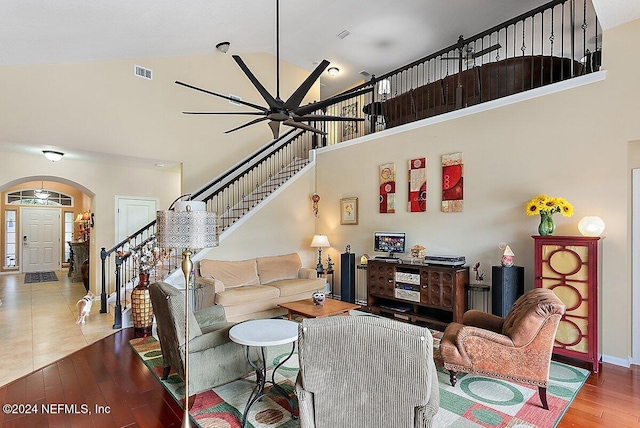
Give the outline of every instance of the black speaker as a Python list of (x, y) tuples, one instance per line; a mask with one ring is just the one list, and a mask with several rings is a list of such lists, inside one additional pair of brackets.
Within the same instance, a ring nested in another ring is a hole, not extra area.
[(355, 280), (356, 276), (355, 271), (355, 254), (351, 253), (341, 253), (341, 287), (340, 300), (346, 302), (355, 303)]
[(513, 304), (524, 292), (524, 267), (520, 266), (502, 267), (504, 266), (492, 266), (492, 314), (502, 317), (505, 317), (511, 308)]

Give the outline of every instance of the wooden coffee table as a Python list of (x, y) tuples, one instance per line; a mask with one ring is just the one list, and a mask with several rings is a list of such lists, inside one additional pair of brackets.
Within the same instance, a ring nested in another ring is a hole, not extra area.
[(317, 318), (335, 315), (347, 315), (350, 310), (359, 308), (362, 306), (355, 304), (341, 301), (329, 298), (325, 298), (324, 305), (314, 305), (311, 298), (307, 299), (280, 304), (279, 306), (288, 309), (288, 319), (291, 320), (294, 313), (309, 318)]

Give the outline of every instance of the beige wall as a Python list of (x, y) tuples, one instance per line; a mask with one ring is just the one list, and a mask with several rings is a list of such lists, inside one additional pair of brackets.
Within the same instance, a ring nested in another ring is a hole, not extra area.
[[(184, 116), (181, 111), (256, 111), (249, 107), (233, 106), (226, 100), (176, 85), (176, 80), (226, 95), (231, 93), (245, 100), (262, 106), (266, 104), (230, 55), (213, 55), (79, 63), (0, 67), (0, 144), (9, 142), (32, 145), (50, 145), (67, 151), (78, 149), (183, 163), (183, 190), (193, 191), (273, 138), (267, 121), (230, 134), (225, 131), (252, 120), (256, 116)], [(275, 68), (273, 56), (264, 54), (242, 55), (244, 61), (266, 88), (275, 94)], [(306, 77), (309, 72), (283, 62), (281, 69), (281, 94), (288, 97)], [(134, 64), (153, 69), (153, 81), (133, 76)], [(306, 101), (319, 99), (319, 83), (308, 94)]]
[(90, 243), (91, 247), (91, 281), (92, 289), (97, 295), (98, 287), (100, 252), (101, 247), (109, 248), (115, 244), (115, 199), (116, 195), (155, 198), (159, 198), (161, 207), (167, 207), (180, 193), (180, 169), (168, 170), (128, 167), (112, 163), (95, 163), (65, 160), (55, 163), (50, 162), (40, 155), (36, 156), (13, 153), (0, 152), (2, 163), (0, 170), (0, 193), (24, 181), (30, 181), (35, 177), (41, 178), (49, 182), (57, 182), (66, 184), (80, 190), (90, 201), (90, 209), (95, 215), (95, 226), (91, 233)]
[[(199, 56), (0, 67), (0, 159), (3, 166), (0, 172), (0, 190), (34, 176), (46, 176), (49, 181), (65, 181), (94, 198), (91, 207), (96, 219), (95, 233), (91, 236), (92, 260), (98, 261), (100, 248), (114, 245), (115, 195), (160, 198), (160, 207), (167, 207), (181, 193), (195, 190), (273, 138), (266, 122), (229, 134), (225, 131), (255, 118), (255, 116), (223, 117), (182, 115), (181, 111), (252, 111), (249, 107), (232, 106), (225, 100), (176, 85), (173, 81), (178, 80), (226, 95), (231, 93), (257, 105), (267, 105), (229, 54)], [(241, 57), (268, 90), (275, 94), (275, 67), (273, 55), (248, 54)], [(309, 71), (281, 63), (281, 93), (283, 97), (293, 92), (308, 75)], [(71, 161), (69, 154), (59, 163), (48, 162), (39, 151), (50, 146), (68, 153), (78, 152), (74, 159), (99, 158), (95, 154), (105, 153), (110, 155), (97, 162)], [(178, 163), (182, 169), (163, 170), (131, 167), (131, 160), (137, 157), (146, 165), (149, 159)], [(153, 80), (149, 81), (134, 76), (133, 69), (136, 64), (153, 70)], [(303, 103), (318, 99), (320, 87), (316, 83)], [(97, 264), (92, 263), (92, 276), (97, 277)], [(117, 156), (127, 156), (126, 162), (118, 162)]]
[(315, 222), (310, 198), (313, 193), (314, 176), (313, 169), (299, 177), (287, 187), (278, 191), (269, 202), (261, 207), (234, 232), (223, 235), (219, 247), (210, 249), (202, 258), (229, 260), (242, 260), (257, 257), (299, 252), (304, 266), (314, 268), (317, 262), (317, 251), (309, 247), (314, 234)]
[[(533, 286), (533, 234), (537, 234), (538, 219), (525, 216), (524, 204), (535, 195), (542, 193), (564, 197), (575, 206), (575, 215), (569, 219), (556, 214), (557, 235), (576, 235), (579, 218), (588, 215), (599, 215), (606, 223), (602, 288), (603, 353), (625, 361), (631, 354), (631, 335), (630, 172), (627, 161), (630, 151), (638, 160), (638, 146), (629, 142), (640, 138), (639, 106), (640, 87), (633, 84), (640, 65), (640, 58), (629, 55), (629, 43), (640, 31), (640, 20), (604, 33), (604, 67), (608, 72), (606, 80), (577, 88), (394, 135), (341, 149), (323, 149), (318, 155), (318, 193), (322, 196), (324, 214), (317, 223), (316, 232), (327, 234), (337, 255), (348, 242), (358, 256), (373, 251), (372, 232), (379, 230), (403, 231), (407, 233), (409, 246), (418, 243), (425, 245), (428, 252), (465, 255), (469, 264), (480, 261), (490, 277), (490, 266), (500, 264), (499, 242), (507, 242), (515, 253), (516, 264), (526, 266), (526, 288)], [(441, 155), (458, 151), (464, 154), (464, 213), (440, 213)], [(428, 158), (428, 212), (409, 214), (406, 210), (407, 178), (407, 160), (424, 156)], [(393, 214), (378, 214), (378, 164), (395, 161), (397, 170), (397, 212)], [(350, 196), (359, 197), (359, 226), (340, 226), (338, 215), (339, 198)]]

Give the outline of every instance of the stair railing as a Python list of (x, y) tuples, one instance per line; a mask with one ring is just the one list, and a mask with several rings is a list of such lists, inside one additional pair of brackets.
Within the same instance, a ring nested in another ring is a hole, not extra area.
[[(292, 129), (258, 150), (191, 194), (190, 200), (206, 201), (208, 211), (222, 212), (222, 220), (219, 224), (220, 232), (225, 230), (274, 190), (266, 191), (259, 200), (251, 199), (246, 210), (240, 211), (236, 207), (244, 205), (250, 195), (258, 188), (284, 170), (288, 178), (308, 163), (311, 149), (316, 148), (319, 143), (318, 138), (305, 131)], [(126, 293), (121, 292), (122, 286), (131, 282), (135, 277), (135, 267), (128, 255), (131, 249), (144, 245), (156, 235), (156, 223), (154, 219), (149, 223), (109, 249), (101, 247), (101, 313), (108, 313), (108, 291), (115, 287), (114, 328), (121, 328), (122, 320), (122, 298), (126, 299)], [(158, 276), (163, 277), (174, 270), (180, 263), (178, 252), (172, 252), (163, 270)], [(182, 194), (177, 200), (187, 196)], [(114, 278), (110, 277), (113, 271)]]

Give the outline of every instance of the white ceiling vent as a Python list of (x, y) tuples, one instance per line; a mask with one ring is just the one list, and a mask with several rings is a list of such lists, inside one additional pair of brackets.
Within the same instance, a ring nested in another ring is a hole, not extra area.
[(348, 30), (345, 29), (337, 35), (338, 38), (343, 39), (345, 38), (351, 34)]
[(370, 73), (365, 70), (363, 70), (358, 73), (364, 77), (370, 77), (371, 75)]
[(152, 80), (152, 70), (136, 65), (134, 65), (134, 74), (138, 77), (144, 78), (145, 79)]

